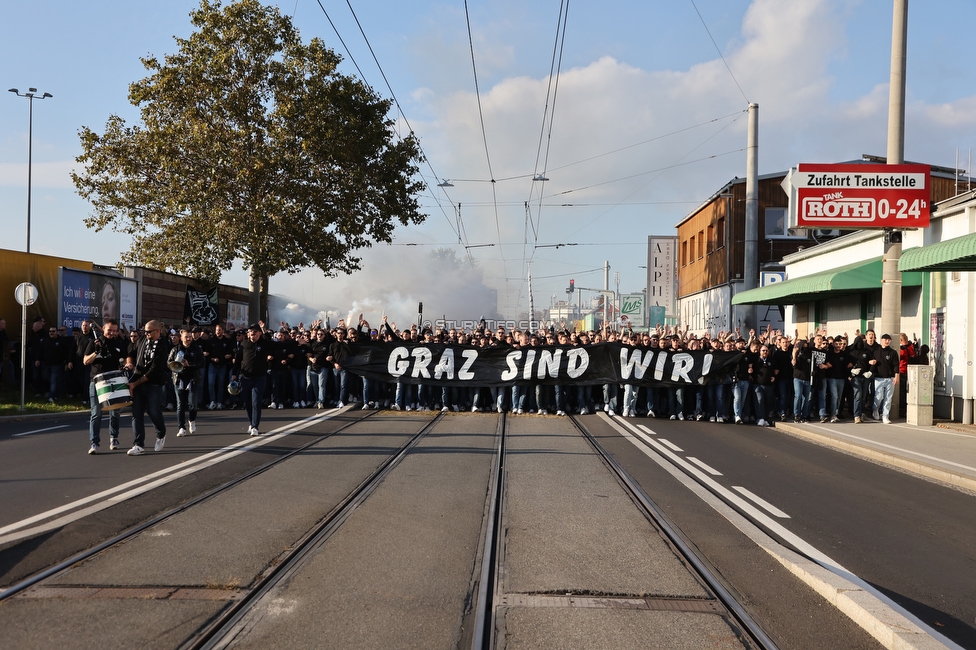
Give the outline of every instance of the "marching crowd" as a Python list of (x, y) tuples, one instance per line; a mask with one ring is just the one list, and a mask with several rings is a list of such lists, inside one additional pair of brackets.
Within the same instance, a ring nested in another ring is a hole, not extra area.
[[(195, 432), (198, 411), (240, 407), (246, 410), (249, 435), (260, 435), (261, 409), (341, 407), (356, 401), (365, 409), (483, 411), (564, 415), (602, 410), (612, 415), (657, 417), (767, 426), (774, 420), (837, 422), (850, 416), (856, 424), (871, 419), (889, 423), (892, 400), (898, 398), (910, 363), (927, 363), (928, 348), (901, 335), (897, 348), (886, 333), (879, 338), (872, 332), (828, 336), (823, 329), (803, 338), (768, 329), (743, 336), (738, 330), (705, 337), (667, 327), (645, 332), (604, 330), (577, 332), (551, 326), (533, 331), (480, 326), (472, 330), (410, 327), (401, 331), (384, 317), (380, 328), (374, 328), (360, 315), (358, 325), (328, 327), (320, 321), (271, 329), (262, 322), (236, 331), (233, 325), (171, 329), (158, 320), (148, 321), (141, 330), (127, 332), (110, 318), (100, 327), (86, 320), (71, 336), (55, 327), (44, 329), (43, 318), (36, 321), (29, 351), (36, 386), (55, 400), (68, 391), (89, 397), (91, 414), (89, 454), (98, 453), (103, 405), (99, 402), (94, 378), (110, 371), (122, 370), (131, 393), (134, 441), (130, 456), (144, 453), (146, 414), (155, 428), (157, 452), (164, 447), (166, 431), (163, 410), (176, 410), (179, 437)], [(740, 360), (728, 371), (702, 385), (654, 386), (623, 384), (557, 386), (534, 384), (495, 388), (379, 382), (355, 376), (342, 368), (351, 343), (366, 344), (376, 341), (455, 344), (462, 346), (519, 348), (552, 345), (584, 346), (615, 341), (649, 350), (742, 352)], [(119, 409), (109, 410), (110, 449), (119, 449)]]

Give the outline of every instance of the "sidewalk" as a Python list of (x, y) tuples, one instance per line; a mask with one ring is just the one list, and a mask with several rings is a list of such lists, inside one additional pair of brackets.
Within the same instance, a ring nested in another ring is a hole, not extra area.
[(937, 421), (934, 426), (922, 427), (907, 424), (904, 420), (897, 420), (888, 425), (870, 420), (859, 425), (849, 420), (833, 424), (814, 422), (803, 424), (776, 421), (775, 428), (783, 432), (932, 479), (960, 489), (976, 492), (976, 427), (955, 422)]

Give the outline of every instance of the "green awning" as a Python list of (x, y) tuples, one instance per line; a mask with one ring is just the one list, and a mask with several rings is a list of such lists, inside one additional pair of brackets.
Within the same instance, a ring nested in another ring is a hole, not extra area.
[(908, 271), (976, 271), (976, 232), (934, 244), (914, 248), (904, 251), (899, 263), (899, 270), (903, 272)]
[[(850, 294), (859, 294), (867, 291), (880, 290), (882, 277), (882, 257), (847, 265), (827, 271), (787, 280), (736, 294), (732, 300), (732, 305), (749, 304), (782, 305), (792, 305), (822, 300)], [(902, 273), (902, 286), (921, 286), (921, 273)]]

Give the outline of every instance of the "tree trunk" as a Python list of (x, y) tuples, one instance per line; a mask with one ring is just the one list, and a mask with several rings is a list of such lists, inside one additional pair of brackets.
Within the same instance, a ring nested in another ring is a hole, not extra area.
[[(252, 324), (262, 320), (261, 315), (262, 291), (261, 275), (253, 265), (249, 272), (249, 302), (248, 323)], [(266, 281), (263, 286), (266, 288)]]
[[(262, 273), (260, 276), (260, 311), (261, 317), (266, 323), (270, 323), (269, 304), (269, 277), (267, 273)], [(272, 325), (268, 324), (270, 328)]]

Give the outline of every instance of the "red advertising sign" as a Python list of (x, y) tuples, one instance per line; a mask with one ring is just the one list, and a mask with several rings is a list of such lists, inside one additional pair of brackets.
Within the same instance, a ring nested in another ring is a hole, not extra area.
[(840, 164), (800, 164), (790, 180), (797, 197), (797, 227), (829, 229), (896, 228), (911, 228), (928, 227), (930, 218), (930, 168), (926, 165)]

